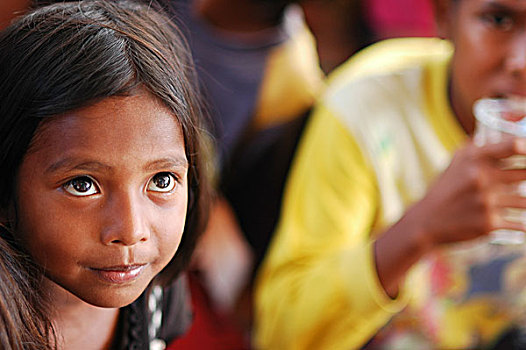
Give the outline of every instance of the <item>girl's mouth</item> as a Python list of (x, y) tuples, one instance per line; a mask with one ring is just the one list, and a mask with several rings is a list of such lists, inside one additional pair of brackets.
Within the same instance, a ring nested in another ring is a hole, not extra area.
[(113, 284), (122, 284), (131, 282), (137, 279), (146, 266), (146, 264), (137, 264), (133, 265), (129, 265), (115, 266), (100, 268), (89, 268), (96, 274), (98, 278), (106, 282)]

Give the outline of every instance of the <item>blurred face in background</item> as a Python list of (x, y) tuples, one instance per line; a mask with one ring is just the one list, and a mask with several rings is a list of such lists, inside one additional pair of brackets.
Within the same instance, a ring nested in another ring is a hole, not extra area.
[(455, 51), (451, 64), (450, 96), (453, 108), (459, 120), (472, 120), (472, 105), (477, 99), (485, 97), (501, 98), (515, 96), (526, 96), (526, 0), (438, 0), (439, 5), (438, 15), (439, 31), (446, 37), (452, 41), (455, 47)]

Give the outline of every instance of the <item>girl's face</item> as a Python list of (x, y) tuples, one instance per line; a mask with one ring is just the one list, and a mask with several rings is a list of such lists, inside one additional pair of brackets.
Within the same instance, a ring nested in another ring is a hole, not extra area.
[(148, 93), (142, 92), (135, 96), (107, 98), (94, 105), (53, 118), (38, 130), (32, 147), (23, 160), (17, 179), (17, 232), (33, 257), (44, 268), (49, 279), (86, 302), (100, 307), (121, 307), (134, 301), (144, 290), (153, 278), (165, 267), (175, 254), (182, 236), (187, 208), (187, 173), (188, 167), (182, 130), (172, 113)]
[(472, 105), (478, 99), (484, 97), (495, 97), (526, 96), (526, 0), (442, 0), (448, 2), (451, 7), (448, 16), (444, 17), (448, 23), (442, 23), (447, 32), (445, 33), (453, 42), (455, 46), (455, 52), (452, 63), (452, 102), (456, 113), (466, 118), (472, 118)]

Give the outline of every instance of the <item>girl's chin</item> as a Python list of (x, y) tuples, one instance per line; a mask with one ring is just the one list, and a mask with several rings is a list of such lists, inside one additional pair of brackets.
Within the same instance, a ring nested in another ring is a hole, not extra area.
[(72, 289), (61, 285), (48, 278), (44, 279), (43, 287), (48, 291), (52, 308), (58, 311), (64, 307), (77, 305), (80, 306), (83, 304), (102, 308), (122, 308), (132, 303), (139, 298), (146, 288), (141, 286), (136, 285), (120, 286), (116, 288), (109, 286), (98, 287), (92, 286), (87, 288), (77, 289)]
[(103, 289), (87, 291), (77, 291), (77, 293), (72, 293), (80, 300), (95, 307), (108, 308), (122, 308), (132, 303), (138, 299), (146, 288), (133, 288), (129, 287), (129, 288)]

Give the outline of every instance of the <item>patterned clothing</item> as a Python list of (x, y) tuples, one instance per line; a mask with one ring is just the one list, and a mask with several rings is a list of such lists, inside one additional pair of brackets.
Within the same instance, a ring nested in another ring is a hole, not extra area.
[(186, 275), (182, 274), (171, 284), (164, 288), (158, 287), (148, 288), (136, 301), (120, 310), (116, 334), (111, 348), (117, 350), (123, 349), (130, 350), (163, 350), (169, 344), (187, 332), (192, 322), (192, 314), (188, 284)]

